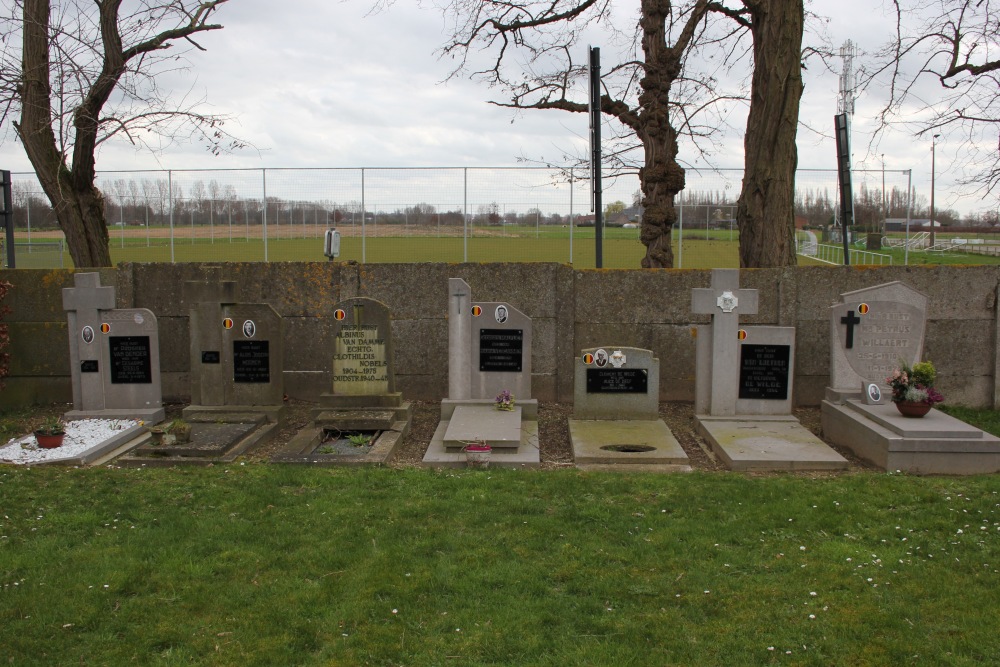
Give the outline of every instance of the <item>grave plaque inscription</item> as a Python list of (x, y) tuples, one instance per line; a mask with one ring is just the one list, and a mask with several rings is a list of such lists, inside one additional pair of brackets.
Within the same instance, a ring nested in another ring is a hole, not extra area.
[(648, 390), (648, 375), (646, 369), (587, 368), (586, 373), (586, 393), (616, 394), (627, 393), (636, 393), (645, 394)]
[(739, 399), (785, 400), (788, 398), (790, 346), (785, 345), (745, 344), (740, 346), (741, 350), (739, 389)]
[(480, 372), (522, 372), (523, 342), (523, 329), (480, 329), (479, 368)]
[(110, 336), (109, 340), (111, 384), (148, 384), (152, 382), (151, 354), (150, 336)]
[(233, 361), (234, 383), (240, 383), (257, 384), (270, 382), (269, 362), (270, 358), (269, 349), (269, 341), (238, 341), (233, 341)]

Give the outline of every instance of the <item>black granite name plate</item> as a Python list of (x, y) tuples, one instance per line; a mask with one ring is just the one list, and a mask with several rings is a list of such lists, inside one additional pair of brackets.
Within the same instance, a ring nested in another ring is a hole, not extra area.
[(788, 399), (790, 347), (789, 345), (743, 344), (741, 348), (739, 383), (739, 399), (784, 400)]
[(648, 393), (648, 371), (644, 369), (588, 368), (586, 372), (586, 393), (614, 394), (629, 393)]
[(109, 340), (111, 384), (152, 384), (151, 354), (150, 336), (111, 336)]
[(235, 383), (250, 383), (257, 384), (270, 382), (269, 359), (269, 341), (233, 341), (233, 370)]
[(201, 363), (206, 364), (221, 364), (221, 356), (219, 351), (202, 351)]
[(480, 329), (479, 370), (483, 372), (522, 372), (523, 343), (523, 329)]
[(99, 365), (98, 360), (85, 360), (81, 361), (80, 368), (80, 373), (95, 373), (99, 372)]

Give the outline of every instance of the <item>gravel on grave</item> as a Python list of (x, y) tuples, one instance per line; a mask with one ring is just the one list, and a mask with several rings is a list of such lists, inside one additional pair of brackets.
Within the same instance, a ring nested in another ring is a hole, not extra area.
[(125, 419), (84, 419), (66, 422), (66, 433), (63, 443), (59, 448), (45, 449), (38, 447), (34, 434), (12, 439), (0, 449), (0, 462), (24, 465), (52, 461), (77, 458), (96, 446), (123, 431), (139, 425), (140, 421)]

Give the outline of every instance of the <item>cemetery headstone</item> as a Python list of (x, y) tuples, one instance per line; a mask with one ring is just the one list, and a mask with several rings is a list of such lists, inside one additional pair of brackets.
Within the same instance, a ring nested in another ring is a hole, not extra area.
[(659, 361), (651, 351), (639, 348), (610, 346), (584, 349), (576, 359), (574, 387), (574, 412), (569, 427), (575, 462), (582, 467), (587, 467), (628, 464), (649, 466), (651, 470), (668, 470), (689, 469), (687, 455), (659, 414)]
[[(473, 300), (470, 286), (463, 279), (453, 278), (448, 281), (449, 371), (449, 397), (442, 402), (442, 421), (424, 458), (424, 464), (439, 466), (464, 466), (463, 447), (470, 442), (483, 440), (493, 448), (492, 465), (537, 466), (540, 460), (537, 445), (537, 402), (531, 394), (532, 350), (532, 333), (531, 318), (507, 302), (478, 302)], [(497, 410), (493, 403), (502, 391), (509, 391), (515, 397), (515, 408), (509, 411)]]
[(230, 461), (274, 435), (285, 413), (283, 383), (283, 319), (267, 304), (237, 303), (236, 282), (227, 280), (188, 281), (184, 286), (184, 297), (189, 306), (191, 404), (182, 410), (183, 419), (190, 424), (190, 441), (185, 443), (146, 443), (120, 460), (123, 465), (171, 465), (180, 463), (202, 465)]
[(236, 303), (236, 283), (232, 281), (190, 281), (185, 284), (184, 293), (190, 308), (191, 406), (185, 409), (185, 419), (200, 413), (250, 412), (267, 414), (269, 421), (279, 421), (283, 412), (283, 320), (269, 304)]
[(829, 308), (830, 336), (830, 382), (822, 408), (823, 433), (827, 439), (888, 471), (898, 470), (914, 474), (979, 474), (1000, 472), (1000, 439), (937, 410), (932, 410), (922, 419), (905, 418), (887, 398), (891, 393), (885, 380), (901, 362), (911, 365), (921, 360), (927, 326), (928, 297), (898, 281), (841, 294), (840, 302)]
[(885, 379), (903, 361), (911, 365), (921, 358), (926, 328), (927, 296), (900, 282), (893, 282), (843, 294), (839, 303), (830, 307), (831, 381), (827, 397), (837, 401), (840, 397), (859, 398), (871, 383), (879, 384), (885, 393)]
[[(320, 407), (313, 411), (313, 421), (271, 459), (275, 462), (343, 465), (380, 464), (389, 459), (403, 442), (412, 422), (412, 406), (396, 391), (395, 382), (391, 311), (385, 304), (371, 298), (357, 297), (337, 303), (334, 307), (332, 364), (332, 390), (319, 396)], [(359, 438), (369, 437), (365, 445)]]
[(795, 331), (788, 327), (740, 326), (739, 314), (755, 314), (759, 308), (757, 290), (739, 289), (739, 270), (717, 269), (712, 271), (712, 287), (693, 289), (692, 312), (712, 315), (712, 325), (696, 327), (696, 384), (695, 417), (698, 430), (728, 466), (737, 470), (842, 469), (847, 468), (847, 461), (801, 425), (792, 415)]
[(132, 419), (153, 422), (163, 419), (157, 319), (147, 308), (115, 309), (115, 288), (101, 286), (99, 273), (75, 273), (73, 287), (63, 289), (63, 306), (67, 312), (74, 409), (65, 416), (69, 419), (87, 418)]

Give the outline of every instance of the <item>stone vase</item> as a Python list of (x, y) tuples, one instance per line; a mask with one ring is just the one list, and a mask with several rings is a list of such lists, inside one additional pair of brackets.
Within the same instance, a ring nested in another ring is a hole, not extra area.
[(897, 409), (904, 417), (913, 418), (923, 418), (931, 409), (931, 405), (923, 402), (905, 401), (897, 401), (895, 404)]

